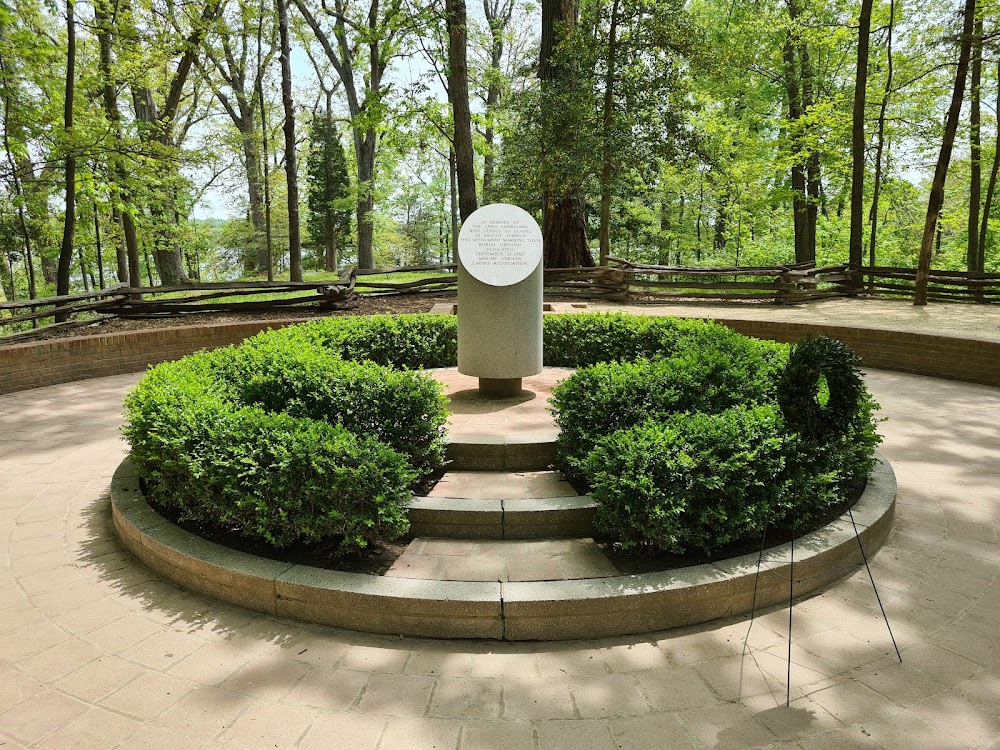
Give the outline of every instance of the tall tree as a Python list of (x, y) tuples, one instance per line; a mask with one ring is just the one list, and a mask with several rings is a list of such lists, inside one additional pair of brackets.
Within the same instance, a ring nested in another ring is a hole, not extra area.
[(483, 10), (488, 26), (488, 44), (489, 58), (485, 102), (485, 128), (483, 134), (486, 146), (483, 162), (482, 195), (484, 204), (493, 203), (493, 189), (495, 154), (494, 150), (496, 109), (501, 96), (501, 64), (504, 55), (505, 37), (513, 15), (514, 0), (483, 0)]
[[(569, 103), (576, 77), (574, 66), (566, 53), (566, 42), (571, 39), (577, 20), (576, 0), (541, 0), (542, 14), (539, 71), (541, 83), (541, 120), (544, 161), (555, 162), (565, 152), (566, 142), (574, 136), (566, 127), (566, 116), (571, 115), (576, 108)], [(543, 194), (543, 263), (549, 268), (588, 266), (594, 265), (588, 242), (583, 186), (579, 176), (571, 173), (568, 180), (562, 179), (558, 169), (550, 169), (551, 174)]]
[(800, 0), (786, 0), (788, 15), (788, 26), (783, 46), (784, 77), (788, 112), (788, 134), (791, 150), (791, 174), (796, 262), (810, 262), (816, 259), (816, 233), (820, 183), (820, 166), (818, 149), (808, 142), (806, 130), (809, 126), (809, 116), (815, 101), (815, 79), (811, 56), (803, 33), (805, 22)]
[(894, 70), (893, 47), (893, 35), (896, 12), (895, 0), (890, 0), (888, 23), (886, 27), (886, 77), (877, 120), (876, 151), (875, 151), (872, 195), (872, 201), (869, 216), (870, 227), (868, 263), (873, 268), (876, 264), (876, 255), (879, 209), (883, 178), (882, 173), (886, 139), (885, 135), (886, 117), (893, 86)]
[(116, 248), (117, 278), (133, 287), (142, 287), (138, 238), (132, 198), (127, 188), (128, 172), (122, 157), (124, 150), (124, 143), (118, 97), (118, 81), (113, 70), (113, 25), (110, 0), (94, 0), (95, 26), (100, 48), (100, 69), (102, 81), (102, 99), (105, 117), (108, 123), (110, 147), (108, 157), (113, 178), (110, 190), (115, 222), (121, 224), (124, 243)]
[[(206, 57), (217, 76), (212, 76), (210, 71), (207, 77), (219, 102), (240, 135), (244, 170), (247, 180), (249, 214), (255, 237), (253, 249), (243, 258), (244, 273), (250, 274), (264, 271), (268, 262), (264, 238), (266, 233), (261, 158), (261, 143), (257, 126), (260, 101), (258, 94), (268, 67), (274, 55), (273, 33), (274, 25), (265, 23), (274, 16), (252, 5), (250, 0), (240, 0), (233, 12), (221, 15), (217, 46), (205, 44)], [(268, 28), (268, 48), (259, 42), (256, 55), (251, 50), (254, 37), (261, 43), (266, 24)]]
[(967, 231), (967, 268), (969, 272), (980, 273), (984, 271), (985, 260), (979, 241), (979, 215), (982, 196), (982, 151), (981, 128), (981, 95), (983, 52), (983, 1), (978, 0), (975, 13), (971, 51), (971, 72), (969, 88), (970, 104), (970, 166), (969, 205)]
[(339, 252), (350, 232), (350, 213), (344, 206), (350, 199), (350, 185), (345, 154), (333, 117), (331, 103), (332, 91), (328, 91), (326, 113), (321, 117), (315, 117), (311, 126), (310, 137), (311, 150), (307, 161), (309, 218), (307, 224), (311, 240), (322, 250), (320, 254), (321, 264), (327, 271), (337, 271)]
[[(76, 45), (75, 0), (67, 0), (66, 7), (67, 38), (66, 73), (64, 110), (65, 164), (65, 206), (63, 236), (59, 259), (57, 275), (57, 295), (69, 295), (70, 271), (73, 258), (76, 208), (76, 159), (73, 128), (74, 124), (74, 104), (76, 65)], [(65, 313), (56, 316), (56, 322), (60, 322), (68, 317)]]
[(292, 96), (290, 52), (290, 43), (287, 6), (285, 0), (276, 0), (280, 41), (280, 57), (282, 101), (284, 113), (284, 159), (287, 188), (287, 206), (289, 233), (289, 268), (291, 281), (303, 281), (299, 213), (298, 180), (296, 154), (294, 107)]
[[(175, 165), (152, 177), (158, 195), (147, 206), (155, 225), (152, 232), (153, 258), (161, 282), (166, 285), (188, 282), (177, 238), (177, 190), (175, 182), (177, 177), (177, 153), (180, 140), (187, 131), (177, 123), (191, 71), (195, 66), (207, 36), (224, 8), (225, 0), (206, 0), (199, 13), (191, 17), (189, 30), (181, 41), (181, 54), (162, 88), (154, 91), (147, 77), (138, 72), (130, 82), (133, 106), (141, 140), (145, 149), (162, 161), (161, 166)], [(135, 63), (144, 60), (139, 43), (142, 38), (135, 20), (134, 5), (128, 0), (121, 0), (118, 8), (125, 53)], [(171, 25), (179, 29), (182, 20), (174, 17)]]
[(618, 35), (619, 13), (621, 0), (613, 0), (610, 15), (610, 25), (608, 34), (605, 89), (603, 100), (602, 125), (602, 148), (601, 189), (599, 251), (600, 256), (599, 265), (607, 265), (610, 252), (611, 179), (614, 166), (612, 158), (612, 136), (618, 54)]
[(915, 284), (914, 306), (925, 306), (927, 302), (927, 288), (939, 218), (944, 199), (944, 188), (959, 121), (969, 65), (976, 12), (977, 0), (965, 0), (963, 15), (963, 27), (959, 42), (959, 54), (950, 106), (948, 112), (941, 146), (931, 186), (919, 255)]
[(997, 120), (995, 130), (994, 158), (983, 207), (979, 238), (979, 251), (981, 256), (985, 258), (990, 215), (1000, 173), (1000, 62), (998, 62), (997, 71), (997, 101), (996, 106)]
[(384, 5), (378, 0), (368, 0), (367, 11), (360, 0), (333, 0), (332, 6), (324, 3), (322, 7), (324, 14), (333, 20), (332, 34), (328, 34), (305, 0), (292, 0), (320, 43), (342, 84), (350, 118), (357, 169), (357, 203), (356, 218), (358, 242), (358, 267), (367, 269), (374, 267), (373, 238), (374, 184), (377, 158), (381, 135), (387, 124), (387, 97), (389, 90), (384, 78), (391, 60), (399, 52), (400, 38), (413, 22), (403, 5), (403, 0), (387, 0)]
[(873, 0), (862, 0), (858, 23), (858, 43), (854, 94), (852, 116), (852, 145), (851, 149), (852, 167), (849, 253), (849, 262), (855, 285), (861, 284), (858, 272), (863, 262), (864, 200), (864, 183), (866, 156), (865, 121), (865, 112), (868, 72), (868, 63)]
[(467, 58), (467, 16), (465, 0), (445, 0), (446, 21), (448, 33), (448, 93), (453, 115), (453, 146), (455, 151), (459, 198), (459, 208), (462, 220), (466, 220), (477, 208), (476, 182), (469, 94), (469, 82)]
[[(19, 229), (23, 239), (24, 257), (30, 299), (37, 296), (33, 258), (32, 237), (28, 222), (26, 207), (26, 198), (19, 175), (19, 169), (14, 157), (14, 149), (10, 136), (12, 119), (11, 114), (11, 89), (9, 75), (2, 51), (0, 49), (0, 74), (3, 78), (0, 90), (0, 104), (3, 108), (2, 126), (3, 130), (3, 148), (9, 165), (13, 191), (13, 197), (17, 207)], [(15, 288), (12, 269), (10, 275), (10, 291), (9, 298), (13, 300)]]

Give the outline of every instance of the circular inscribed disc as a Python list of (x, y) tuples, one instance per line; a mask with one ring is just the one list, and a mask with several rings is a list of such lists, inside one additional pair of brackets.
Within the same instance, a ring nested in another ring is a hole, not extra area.
[(459, 235), (458, 250), (462, 265), (476, 280), (491, 286), (510, 286), (526, 279), (538, 266), (542, 258), (542, 233), (535, 219), (525, 210), (511, 204), (491, 204), (478, 209), (464, 222)]

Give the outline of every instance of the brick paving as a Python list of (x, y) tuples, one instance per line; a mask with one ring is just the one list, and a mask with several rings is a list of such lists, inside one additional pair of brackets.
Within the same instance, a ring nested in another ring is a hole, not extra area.
[(224, 750), (262, 748), (389, 750), (524, 748), (531, 750), (641, 748), (696, 750), (711, 748), (1000, 750), (1000, 538), (1000, 390), (874, 370), (868, 380), (883, 409), (884, 450), (900, 481), (896, 528), (872, 566), (904, 658), (897, 664), (866, 577), (857, 574), (796, 605), (791, 708), (784, 707), (787, 611), (763, 612), (750, 632), (751, 656), (743, 653), (746, 617), (638, 637), (562, 643), (443, 642), (359, 634), (263, 616), (179, 590), (121, 552), (110, 531), (108, 485), (124, 451), (119, 433), (122, 396), (137, 376), (116, 376), (0, 396), (0, 748)]

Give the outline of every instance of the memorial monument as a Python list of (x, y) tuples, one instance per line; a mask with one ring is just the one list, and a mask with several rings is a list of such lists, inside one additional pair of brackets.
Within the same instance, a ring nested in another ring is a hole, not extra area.
[(458, 369), (460, 373), (478, 378), (480, 394), (492, 397), (517, 396), (521, 391), (522, 379), (542, 372), (542, 328), (543, 300), (542, 233), (535, 219), (521, 208), (507, 204), (491, 204), (478, 209), (462, 225), (458, 245)]

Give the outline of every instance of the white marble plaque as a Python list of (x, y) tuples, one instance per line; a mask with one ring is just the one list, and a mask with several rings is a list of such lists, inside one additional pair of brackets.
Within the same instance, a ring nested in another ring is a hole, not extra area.
[(538, 266), (542, 258), (542, 233), (535, 219), (525, 210), (511, 204), (491, 204), (478, 209), (464, 223), (460, 232), (458, 246), (460, 260), (465, 269), (477, 280), (491, 286), (510, 286), (526, 279)]

